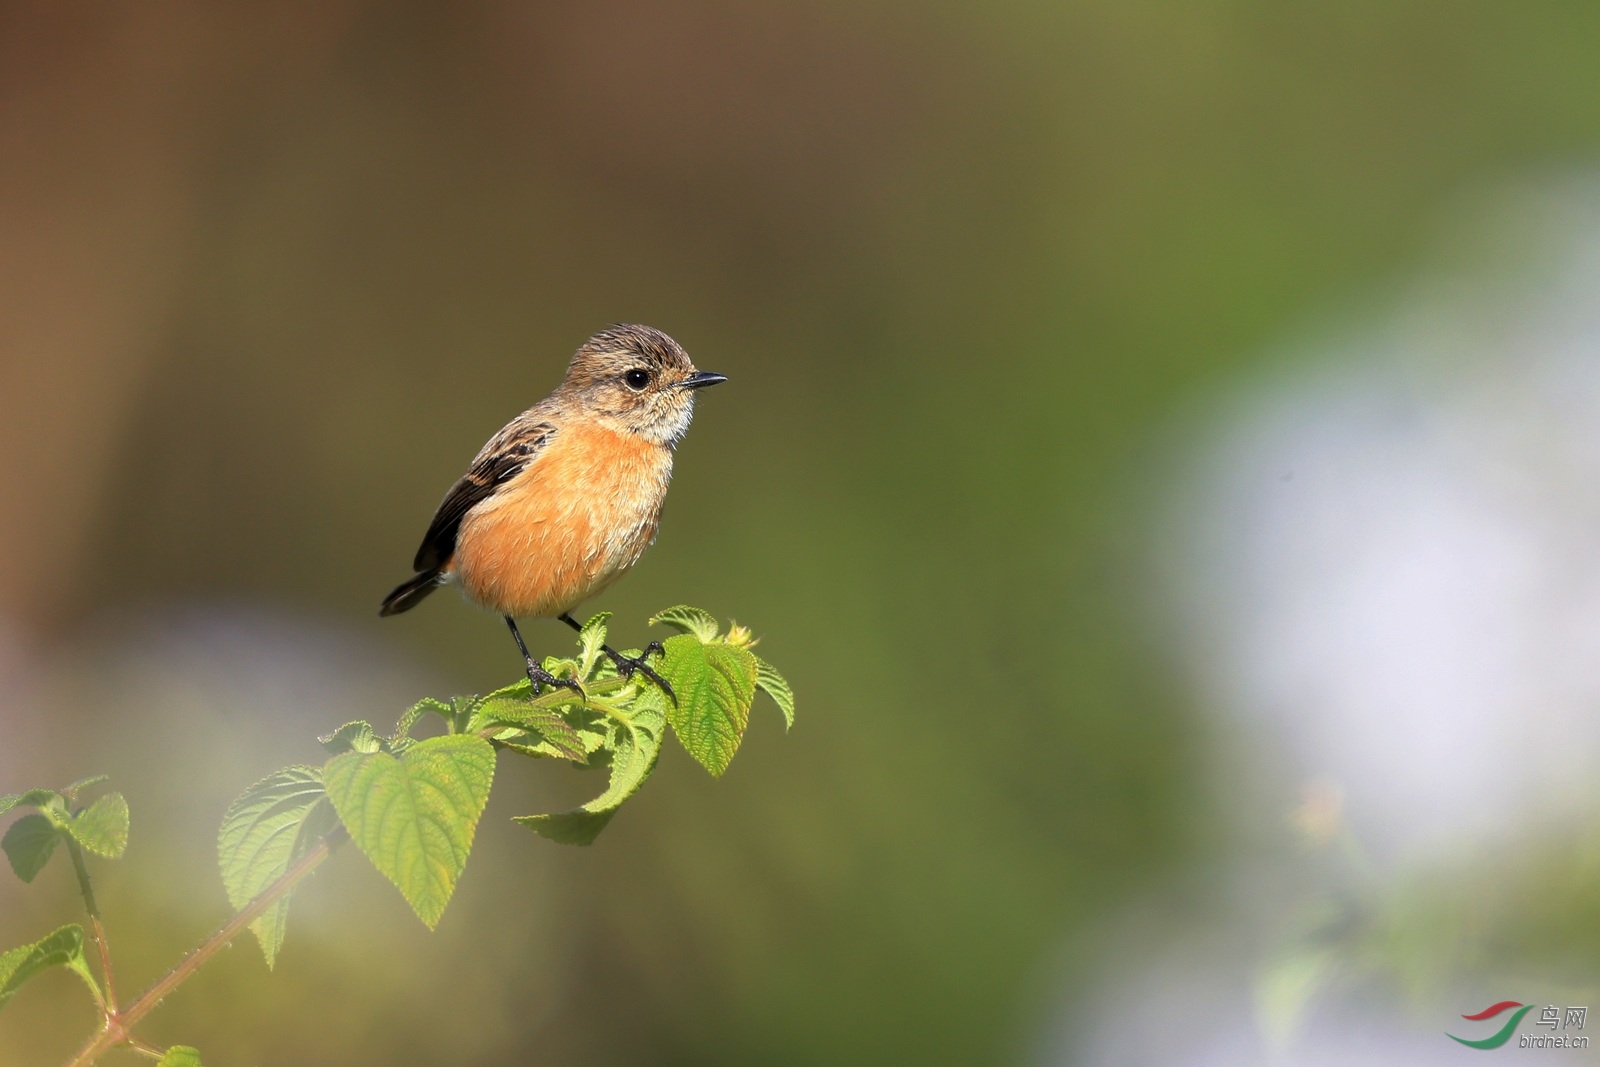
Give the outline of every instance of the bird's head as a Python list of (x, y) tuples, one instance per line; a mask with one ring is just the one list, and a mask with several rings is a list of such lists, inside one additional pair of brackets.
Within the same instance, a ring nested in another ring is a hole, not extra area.
[(691, 423), (695, 391), (727, 380), (722, 374), (697, 371), (681, 346), (663, 332), (644, 325), (616, 324), (597, 333), (580, 346), (570, 364), (561, 391), (586, 414), (625, 432), (635, 434), (669, 447), (675, 447)]

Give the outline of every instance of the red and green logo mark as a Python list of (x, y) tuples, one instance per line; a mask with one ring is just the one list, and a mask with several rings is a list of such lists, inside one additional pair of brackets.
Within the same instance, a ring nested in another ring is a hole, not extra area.
[(1513, 1035), (1524, 1016), (1532, 1009), (1533, 1005), (1524, 1005), (1518, 1002), (1508, 1000), (1494, 1004), (1480, 1012), (1461, 1016), (1470, 1021), (1480, 1021), (1492, 1018), (1512, 1009), (1516, 1009), (1514, 1013), (1496, 1033), (1483, 1039), (1471, 1040), (1450, 1034), (1445, 1035), (1468, 1047), (1486, 1050), (1499, 1048), (1507, 1043)]

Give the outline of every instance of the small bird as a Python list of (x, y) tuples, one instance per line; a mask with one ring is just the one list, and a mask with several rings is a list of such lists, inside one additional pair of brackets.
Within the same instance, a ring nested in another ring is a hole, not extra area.
[[(414, 575), (383, 599), (380, 616), (409, 611), (442, 584), (457, 582), (468, 599), (503, 616), (520, 650), (535, 695), (543, 684), (578, 689), (575, 682), (556, 678), (533, 659), (517, 627), (517, 617), (553, 618), (581, 630), (570, 611), (630, 570), (654, 540), (672, 470), (674, 451), (690, 425), (696, 390), (726, 381), (725, 375), (697, 371), (681, 346), (663, 332), (644, 325), (616, 324), (597, 333), (578, 347), (560, 387), (495, 433), (440, 503), (413, 561)], [(640, 672), (673, 697), (671, 687), (646, 661), (662, 647), (654, 642), (637, 657), (626, 657), (607, 646), (603, 649), (624, 678)]]

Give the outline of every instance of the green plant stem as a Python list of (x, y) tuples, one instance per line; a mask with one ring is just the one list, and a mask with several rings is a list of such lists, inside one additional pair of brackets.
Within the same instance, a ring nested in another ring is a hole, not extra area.
[(89, 1067), (106, 1051), (129, 1040), (132, 1028), (147, 1014), (219, 951), (244, 932), (252, 922), (314, 870), (349, 835), (339, 826), (325, 836), (279, 878), (256, 897), (152, 986), (141, 994), (121, 1012), (107, 1015), (105, 1027), (68, 1063), (67, 1067)]
[(69, 836), (63, 835), (74, 868), (90, 922), (92, 938), (96, 946), (100, 962), (104, 987), (104, 998), (102, 1008), (108, 1018), (116, 1016), (118, 1005), (108, 939), (81, 848), (77, 841)]

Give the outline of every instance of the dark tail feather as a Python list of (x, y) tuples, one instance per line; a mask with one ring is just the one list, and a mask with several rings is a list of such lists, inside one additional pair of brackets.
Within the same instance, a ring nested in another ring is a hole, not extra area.
[(404, 612), (416, 606), (446, 580), (441, 571), (436, 569), (419, 573), (393, 590), (383, 601), (379, 612), (380, 616), (390, 616)]

